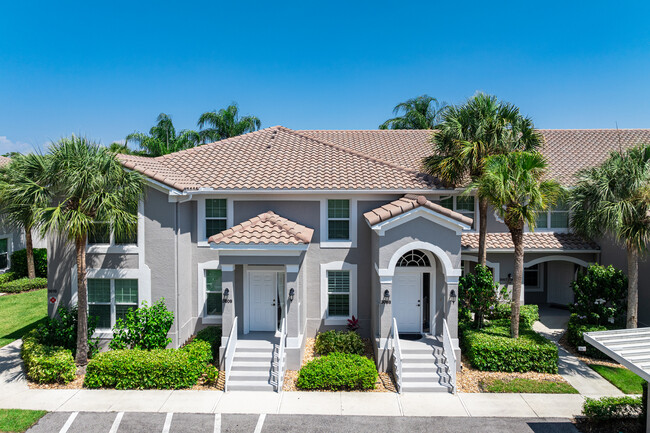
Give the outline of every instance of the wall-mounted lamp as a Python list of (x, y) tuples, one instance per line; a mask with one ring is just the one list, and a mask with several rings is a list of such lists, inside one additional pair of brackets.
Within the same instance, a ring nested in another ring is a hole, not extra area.
[(229, 294), (229, 290), (227, 287), (223, 292), (223, 298), (226, 299), (228, 298)]
[(390, 298), (390, 291), (387, 289), (386, 289), (383, 294), (382, 304), (389, 304), (391, 303)]
[(289, 291), (289, 301), (292, 302), (293, 302), (295, 294), (295, 291), (292, 287)]
[(457, 299), (457, 295), (455, 290), (453, 288), (450, 292), (450, 299), (452, 303), (455, 303)]

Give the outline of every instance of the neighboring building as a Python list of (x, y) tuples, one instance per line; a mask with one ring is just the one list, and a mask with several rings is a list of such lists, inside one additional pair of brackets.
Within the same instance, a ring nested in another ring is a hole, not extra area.
[[(446, 323), (457, 356), (457, 279), (476, 262), (478, 207), (475, 197), (461, 196), (461, 190), (447, 189), (436, 179), (420, 172), (421, 160), (431, 152), (431, 131), (372, 130), (368, 131), (296, 131), (278, 126), (156, 158), (119, 155), (126, 168), (143, 173), (149, 179), (146, 195), (140, 206), (137, 240), (120, 240), (109, 234), (88, 242), (88, 283), (90, 312), (100, 317), (98, 335), (109, 339), (111, 326), (129, 307), (163, 298), (176, 317), (170, 335), (176, 348), (202, 327), (219, 323), (223, 328), (222, 358), (236, 320), (240, 359), (255, 359), (253, 340), (273, 339), (285, 320), (287, 369), (299, 368), (307, 339), (326, 329), (342, 329), (352, 316), (359, 318), (361, 334), (372, 339), (379, 369), (391, 368), (393, 318), (401, 333), (426, 333), (439, 340)], [(524, 302), (566, 304), (573, 301), (569, 284), (578, 269), (609, 255), (612, 246), (586, 241), (568, 231), (568, 211), (559, 207), (540, 216), (536, 232), (526, 234)], [(577, 170), (600, 163), (611, 150), (650, 140), (650, 130), (543, 130), (551, 175), (569, 187)], [(76, 302), (75, 260), (72, 246), (52, 238), (49, 259), (50, 290), (59, 290), (49, 310), (52, 315), (57, 305)], [(488, 260), (497, 280), (508, 285), (513, 261), (511, 241), (506, 226), (489, 211)], [(415, 367), (410, 375), (413, 389), (436, 388), (416, 385), (422, 381)], [(427, 351), (428, 355), (438, 363), (440, 351)], [(647, 296), (647, 278), (640, 290)]]

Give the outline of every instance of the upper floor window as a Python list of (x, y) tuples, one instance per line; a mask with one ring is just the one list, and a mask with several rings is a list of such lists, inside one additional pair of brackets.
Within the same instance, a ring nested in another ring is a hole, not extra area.
[(227, 227), (227, 199), (205, 199), (205, 229), (206, 239), (225, 230)]
[(124, 245), (137, 244), (137, 222), (129, 235), (122, 234), (117, 234), (111, 229), (111, 225), (106, 222), (94, 222), (88, 234), (88, 244)]
[(327, 216), (327, 226), (328, 240), (350, 240), (350, 200), (330, 199), (327, 204), (328, 205)]
[(475, 197), (471, 196), (449, 196), (441, 198), (439, 204), (444, 207), (459, 213), (474, 220), (475, 218)]
[(565, 203), (559, 203), (558, 205), (548, 211), (538, 212), (536, 219), (536, 229), (569, 229), (569, 206)]

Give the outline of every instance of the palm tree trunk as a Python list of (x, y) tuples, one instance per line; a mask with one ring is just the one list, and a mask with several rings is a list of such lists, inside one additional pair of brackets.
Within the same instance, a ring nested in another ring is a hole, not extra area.
[(84, 367), (88, 362), (88, 354), (87, 321), (88, 313), (86, 275), (86, 235), (75, 240), (77, 268), (77, 290), (78, 302), (77, 339), (77, 345), (75, 363), (80, 367)]
[(487, 223), (487, 218), (488, 202), (487, 198), (481, 197), (479, 199), (479, 242), (478, 259), (478, 263), (484, 266), (486, 265), (486, 245)]
[(28, 276), (29, 279), (33, 279), (36, 277), (35, 270), (32, 233), (31, 228), (25, 228), (26, 252), (26, 256)]
[(626, 328), (637, 328), (638, 306), (638, 253), (635, 247), (628, 244), (627, 247), (627, 264), (628, 282), (627, 305), (627, 319)]
[(514, 259), (513, 284), (511, 306), (511, 336), (516, 339), (519, 335), (519, 324), (520, 306), (521, 290), (523, 271), (523, 260), (524, 256), (523, 237), (523, 223), (522, 226), (514, 227), (510, 228), (511, 235), (514, 246)]

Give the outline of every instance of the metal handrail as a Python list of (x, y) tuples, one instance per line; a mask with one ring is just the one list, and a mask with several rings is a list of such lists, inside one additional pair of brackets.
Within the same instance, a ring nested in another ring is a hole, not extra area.
[(399, 339), (399, 335), (398, 330), (397, 323), (395, 318), (393, 318), (393, 323), (391, 329), (391, 334), (393, 353), (393, 361), (394, 371), (396, 378), (396, 384), (398, 392), (401, 393), (402, 391), (402, 354)]
[(283, 318), (281, 323), (280, 334), (280, 342), (278, 347), (277, 362), (275, 366), (275, 376), (277, 380), (276, 388), (276, 392), (280, 392), (282, 390), (285, 370), (284, 367), (284, 355), (286, 343), (286, 337), (287, 333), (286, 326), (286, 320), (287, 319)]
[(228, 383), (233, 362), (234, 358), (237, 341), (237, 316), (235, 316), (234, 321), (228, 340), (226, 347), (225, 354), (225, 370), (224, 391), (228, 391)]
[(443, 319), (443, 354), (447, 361), (449, 371), (450, 383), (452, 389), (452, 393), (456, 395), (456, 377), (457, 361), (456, 356), (454, 351), (448, 326), (446, 319)]

